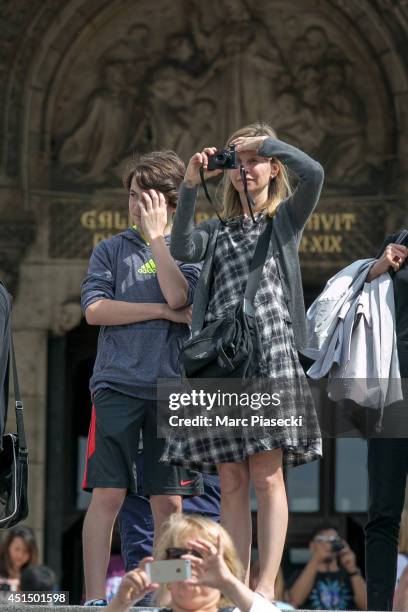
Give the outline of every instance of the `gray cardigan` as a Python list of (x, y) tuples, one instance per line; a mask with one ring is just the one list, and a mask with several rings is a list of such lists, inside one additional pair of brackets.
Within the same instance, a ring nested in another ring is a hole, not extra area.
[[(299, 244), (305, 226), (319, 199), (325, 172), (320, 164), (298, 149), (277, 139), (266, 138), (259, 151), (259, 155), (267, 157), (276, 157), (298, 176), (299, 181), (295, 192), (279, 205), (274, 216), (273, 230), (267, 258), (273, 256), (276, 261), (282, 284), (283, 292), (291, 318), (297, 349), (302, 349), (306, 343), (305, 313), (302, 284), (298, 253)], [(197, 262), (204, 259), (203, 267), (194, 297), (192, 330), (194, 336), (202, 328), (210, 296), (214, 245), (220, 225), (219, 219), (208, 219), (195, 228), (194, 221), (197, 188), (189, 188), (183, 183), (180, 190), (180, 196), (172, 229), (171, 254), (176, 259), (188, 262)]]

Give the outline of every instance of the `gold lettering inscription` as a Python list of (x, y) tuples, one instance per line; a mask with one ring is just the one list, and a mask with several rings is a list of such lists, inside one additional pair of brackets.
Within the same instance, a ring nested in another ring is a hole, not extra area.
[(87, 229), (92, 229), (92, 230), (96, 229), (96, 211), (94, 210), (84, 212), (81, 216), (80, 221), (81, 221), (81, 225)]
[(87, 229), (94, 230), (112, 230), (121, 231), (127, 228), (129, 224), (129, 219), (127, 214), (124, 214), (117, 211), (106, 210), (98, 212), (95, 209), (86, 211), (81, 215), (80, 220), (81, 225)]
[(121, 231), (125, 230), (131, 223), (128, 215), (117, 211), (107, 210), (99, 211), (92, 209), (93, 210), (88, 210), (81, 214), (80, 219), (80, 225), (89, 231), (90, 229), (93, 248), (102, 240), (112, 237)]
[(350, 231), (356, 222), (356, 213), (313, 213), (306, 227), (307, 231), (327, 232), (340, 231)]
[(325, 254), (342, 253), (342, 241), (343, 237), (341, 235), (329, 234), (319, 234), (315, 235), (303, 235), (299, 249), (301, 253)]

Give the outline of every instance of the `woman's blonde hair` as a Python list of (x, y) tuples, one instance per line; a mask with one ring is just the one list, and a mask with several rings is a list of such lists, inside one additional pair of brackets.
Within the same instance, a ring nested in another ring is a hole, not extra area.
[[(271, 158), (279, 167), (278, 175), (270, 180), (268, 195), (268, 201), (264, 204), (268, 214), (271, 216), (275, 213), (277, 207), (283, 199), (291, 195), (292, 191), (286, 167), (277, 158)], [(227, 219), (242, 215), (242, 207), (240, 197), (238, 193), (231, 182), (228, 172), (225, 172), (223, 179), (223, 216)], [(241, 128), (231, 135), (227, 142), (227, 148), (232, 141), (239, 137), (248, 137), (265, 136), (277, 139), (276, 133), (271, 126), (265, 123), (257, 122)]]
[[(206, 540), (213, 544), (217, 544), (218, 535), (220, 535), (223, 547), (224, 559), (227, 566), (233, 575), (243, 581), (244, 573), (234, 545), (230, 536), (222, 526), (210, 519), (194, 514), (189, 515), (174, 513), (163, 527), (162, 535), (159, 539), (156, 547), (154, 556), (155, 560), (163, 560), (167, 558), (166, 549), (174, 547), (186, 547), (187, 540), (192, 539), (201, 538)], [(167, 584), (159, 590), (158, 597), (159, 601), (165, 598), (167, 588)], [(227, 606), (232, 604), (221, 595), (220, 606)]]
[(404, 554), (408, 554), (408, 514), (407, 509), (404, 508), (401, 517), (400, 530), (398, 548), (398, 552)]

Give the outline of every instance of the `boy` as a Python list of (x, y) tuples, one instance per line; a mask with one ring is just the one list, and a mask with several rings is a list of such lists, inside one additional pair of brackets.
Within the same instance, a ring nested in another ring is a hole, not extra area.
[(201, 477), (198, 473), (159, 463), (165, 441), (156, 437), (156, 378), (178, 378), (178, 354), (183, 341), (189, 337), (193, 295), (200, 271), (200, 266), (175, 262), (169, 252), (171, 218), (177, 204), (178, 189), (185, 172), (185, 165), (173, 151), (148, 153), (130, 166), (123, 182), (129, 193), (129, 212), (135, 226), (98, 244), (92, 255), (87, 276), (82, 285), (82, 307), (88, 324), (101, 326), (96, 360), (90, 388), (94, 403), (89, 436), (87, 458), (83, 487), (92, 491), (92, 498), (84, 521), (83, 548), (87, 605), (105, 605), (105, 579), (109, 558), (112, 528), (127, 491), (136, 492), (134, 467), (141, 429), (143, 434), (145, 461), (144, 495), (149, 495), (157, 535), (163, 522), (174, 512), (182, 510), (182, 495), (202, 494)]

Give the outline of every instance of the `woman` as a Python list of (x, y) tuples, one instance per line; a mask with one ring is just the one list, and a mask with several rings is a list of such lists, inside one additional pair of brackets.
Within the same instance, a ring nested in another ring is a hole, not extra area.
[(10, 529), (6, 534), (1, 546), (0, 555), (0, 583), (9, 585), (9, 590), (19, 591), (20, 578), (22, 570), (29, 565), (34, 565), (38, 563), (38, 551), (34, 533), (29, 527), (21, 526), (17, 526)]
[[(227, 145), (235, 144), (239, 160), (245, 172), (248, 191), (254, 202), (255, 224), (251, 218), (240, 169), (227, 170), (224, 176), (224, 225), (217, 219), (210, 219), (194, 229), (194, 211), (200, 167), (208, 168), (208, 156), (217, 152), (212, 146), (191, 157), (182, 185), (172, 233), (171, 253), (182, 261), (205, 261), (193, 308), (193, 321), (204, 313), (204, 324), (224, 316), (241, 300), (256, 242), (269, 217), (273, 217), (272, 237), (255, 303), (255, 316), (260, 332), (262, 354), (252, 368), (251, 377), (271, 379), (285, 377), (295, 389), (304, 391), (308, 386), (296, 352), (305, 342), (305, 318), (298, 252), (299, 243), (304, 227), (318, 200), (323, 182), (323, 170), (320, 164), (297, 149), (278, 140), (272, 128), (265, 124), (258, 123), (244, 127), (232, 135)], [(251, 540), (251, 516), (249, 500), (249, 485), (252, 480), (258, 503), (258, 540), (261, 571), (257, 590), (271, 601), (274, 597), (273, 587), (280, 563), (286, 533), (288, 512), (282, 465), (298, 465), (317, 458), (321, 455), (320, 433), (310, 393), (306, 392), (305, 401), (301, 404), (290, 403), (280, 408), (279, 416), (302, 416), (302, 428), (275, 427), (261, 436), (235, 440), (202, 438), (197, 434), (169, 439), (162, 460), (206, 471), (218, 471), (221, 485), (221, 521), (232, 537), (248, 575)], [(286, 166), (298, 176), (297, 190), (291, 195)], [(219, 230), (213, 259), (207, 247), (216, 229)], [(210, 176), (221, 171), (217, 170), (206, 174)]]
[(146, 562), (167, 559), (169, 548), (186, 548), (190, 551), (181, 558), (191, 560), (193, 576), (191, 580), (174, 582), (165, 585), (159, 597), (159, 604), (166, 603), (166, 610), (169, 606), (175, 612), (215, 612), (222, 606), (228, 605), (232, 602), (237, 606), (233, 612), (272, 612), (278, 609), (269, 602), (252, 591), (241, 582), (243, 570), (230, 537), (222, 527), (209, 519), (194, 515), (172, 515), (159, 541), (155, 558), (145, 558), (137, 569), (127, 574), (122, 581), (118, 594), (108, 607), (113, 612), (125, 612), (148, 593), (158, 590), (160, 585), (151, 582), (145, 570)]

